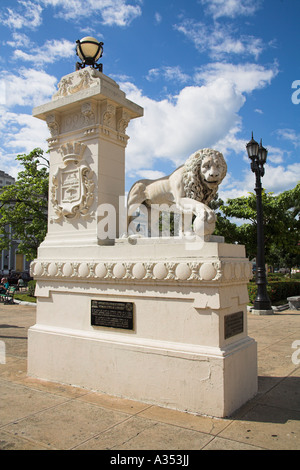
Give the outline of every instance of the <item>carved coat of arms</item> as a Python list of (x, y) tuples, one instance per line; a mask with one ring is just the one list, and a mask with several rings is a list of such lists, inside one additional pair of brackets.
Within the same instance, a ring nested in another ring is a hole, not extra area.
[(83, 216), (91, 215), (91, 207), (94, 201), (94, 189), (95, 185), (93, 180), (94, 174), (82, 159), (86, 146), (77, 142), (62, 145), (61, 150), (65, 167), (59, 168), (52, 179), (51, 196), (51, 200), (56, 216), (51, 221), (59, 221), (62, 219), (68, 220)]

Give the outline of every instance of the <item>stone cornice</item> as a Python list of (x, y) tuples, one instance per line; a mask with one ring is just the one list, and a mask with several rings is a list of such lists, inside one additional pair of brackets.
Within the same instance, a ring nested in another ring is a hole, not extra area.
[(150, 283), (158, 281), (164, 283), (212, 283), (218, 282), (225, 283), (235, 282), (247, 283), (252, 276), (252, 266), (248, 260), (240, 261), (234, 261), (206, 260), (202, 262), (197, 260), (189, 261), (178, 260), (170, 261), (159, 260), (155, 261), (140, 261), (124, 260), (123, 262), (115, 260), (107, 260), (99, 262), (80, 260), (68, 261), (46, 260), (35, 260), (31, 265), (31, 275), (36, 279), (59, 279), (67, 281), (70, 280), (86, 280), (94, 282), (115, 282), (117, 281), (131, 283)]
[(107, 99), (117, 107), (121, 107), (128, 115), (132, 119), (143, 116), (143, 108), (127, 99), (125, 93), (121, 91), (118, 84), (113, 80), (101, 73), (87, 68), (85, 71), (78, 71), (63, 77), (59, 84), (59, 89), (52, 101), (37, 107), (33, 109), (33, 116), (46, 121), (48, 115), (56, 111), (62, 113), (73, 110), (77, 106), (79, 101), (94, 100), (102, 102)]

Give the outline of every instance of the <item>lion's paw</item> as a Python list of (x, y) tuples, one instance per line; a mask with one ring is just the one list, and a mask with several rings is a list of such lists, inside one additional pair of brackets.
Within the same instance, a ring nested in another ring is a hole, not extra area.
[(193, 229), (196, 235), (200, 237), (203, 237), (207, 235), (211, 235), (214, 232), (216, 223), (216, 217), (214, 213), (210, 214), (211, 213), (207, 213), (206, 217), (202, 215), (203, 216), (197, 216), (194, 221), (193, 225)]

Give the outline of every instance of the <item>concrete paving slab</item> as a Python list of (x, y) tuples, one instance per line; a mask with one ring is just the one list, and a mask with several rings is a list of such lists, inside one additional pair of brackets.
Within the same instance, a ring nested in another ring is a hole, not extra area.
[(128, 450), (132, 449), (139, 450), (148, 450), (151, 442), (151, 450), (164, 450), (166, 449), (183, 451), (186, 450), (200, 450), (212, 440), (212, 436), (198, 431), (194, 431), (190, 429), (180, 427), (152, 421), (152, 426), (147, 428), (131, 439), (119, 447), (119, 450)]
[(248, 313), (248, 334), (258, 342), (259, 393), (229, 418), (223, 419), (194, 415), (134, 401), (114, 397), (67, 385), (50, 382), (27, 377), (27, 330), (35, 321), (35, 306), (21, 305), (0, 305), (0, 391), (1, 395), (0, 410), (0, 450), (49, 450), (59, 449), (128, 451), (165, 450), (173, 451), (198, 450), (300, 450), (300, 353), (296, 356), (292, 345), (295, 340), (300, 341), (300, 312), (288, 310), (266, 317), (255, 316)]
[(136, 414), (152, 406), (141, 402), (137, 402), (132, 400), (115, 397), (107, 395), (100, 393), (86, 393), (79, 399), (86, 402), (87, 402), (96, 404), (105, 408), (111, 409), (124, 412), (130, 414)]
[(233, 421), (225, 430), (220, 433), (218, 437), (221, 437), (248, 444), (270, 450), (300, 450), (300, 412), (280, 407), (258, 404), (246, 413), (241, 419)]
[[(128, 450), (132, 449), (136, 450), (137, 441), (143, 441), (143, 438), (155, 435), (155, 427), (156, 423), (150, 420), (137, 416), (132, 416), (131, 418), (123, 422), (117, 426), (115, 426), (87, 441), (76, 447), (76, 450), (118, 450), (128, 448)], [(149, 450), (149, 442), (148, 440), (147, 445)], [(139, 438), (141, 433), (143, 437)], [(153, 446), (152, 441), (150, 446)]]
[(294, 410), (300, 412), (300, 382), (299, 371), (295, 371), (295, 373), (293, 373), (283, 380), (281, 379), (278, 384), (262, 396), (260, 400), (260, 404), (266, 404), (270, 406), (275, 406), (281, 408)]
[(14, 451), (12, 450), (23, 451), (29, 450), (32, 451), (43, 450), (47, 450), (47, 447), (38, 442), (32, 442), (24, 438), (20, 438), (4, 431), (0, 431), (0, 450), (7, 450)]
[(190, 429), (197, 431), (201, 431), (212, 435), (216, 435), (227, 426), (232, 420), (221, 419), (198, 415), (194, 415), (164, 408), (156, 406), (152, 406), (143, 411), (138, 415), (151, 419), (155, 421)]
[(38, 412), (62, 403), (66, 400), (62, 397), (56, 396), (50, 393), (37, 391), (27, 387), (10, 383), (6, 380), (0, 379), (0, 394), (1, 398), (0, 419), (1, 426), (6, 425), (14, 421), (17, 421), (25, 418), (29, 415), (38, 413)]
[[(34, 442), (38, 441), (44, 445), (60, 450), (65, 450), (70, 449), (115, 426), (127, 420), (130, 415), (112, 410), (108, 410), (98, 406), (77, 400), (72, 400), (66, 401), (64, 399), (60, 406), (52, 406), (38, 413), (32, 413), (22, 420), (17, 421), (5, 427), (5, 431), (17, 436), (26, 438)], [(55, 395), (56, 400), (60, 399)]]
[(214, 451), (212, 450), (222, 451), (235, 450), (242, 451), (240, 450), (247, 451), (263, 450), (262, 448), (241, 442), (236, 442), (238, 441), (217, 437), (216, 437), (206, 445), (202, 450), (207, 450)]

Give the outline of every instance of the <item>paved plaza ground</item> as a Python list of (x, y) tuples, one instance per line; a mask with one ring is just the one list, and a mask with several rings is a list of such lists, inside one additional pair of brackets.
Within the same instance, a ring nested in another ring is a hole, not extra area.
[(300, 353), (291, 346), (298, 340), (300, 350), (300, 311), (287, 310), (270, 316), (255, 316), (248, 312), (248, 332), (258, 343), (258, 360), (259, 390), (257, 396), (246, 404), (231, 417), (222, 419), (194, 415), (161, 408), (156, 406), (113, 397), (70, 386), (47, 382), (27, 377), (27, 330), (35, 321), (35, 306), (0, 304), (0, 342), (2, 358), (0, 365), (0, 450), (116, 450), (120, 451), (145, 450), (300, 450)]

